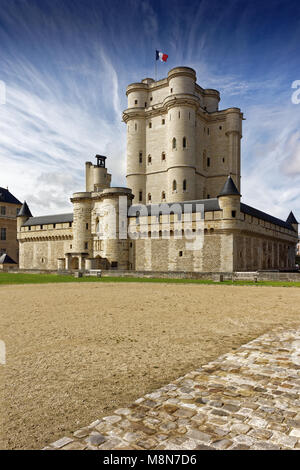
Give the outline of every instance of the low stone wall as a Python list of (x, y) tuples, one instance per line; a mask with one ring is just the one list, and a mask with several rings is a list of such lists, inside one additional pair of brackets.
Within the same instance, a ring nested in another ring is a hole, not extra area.
[[(300, 272), (261, 271), (255, 272), (225, 272), (221, 273), (209, 272), (168, 272), (146, 271), (118, 270), (102, 270), (101, 275), (104, 277), (123, 277), (148, 278), (171, 279), (188, 279), (211, 280), (217, 282), (229, 280), (269, 281), (294, 282), (300, 282)], [(49, 274), (69, 275), (74, 273), (77, 271), (68, 271), (40, 270), (34, 269), (30, 270), (26, 269), (12, 269), (8, 271), (12, 273)]]

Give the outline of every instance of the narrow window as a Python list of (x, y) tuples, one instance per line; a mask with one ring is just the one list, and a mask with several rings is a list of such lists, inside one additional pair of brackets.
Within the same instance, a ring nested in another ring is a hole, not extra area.
[(149, 128), (152, 128), (152, 124), (153, 123), (149, 122)]
[(208, 157), (207, 160), (207, 167), (210, 167), (210, 157)]
[(183, 256), (183, 252), (181, 251), (179, 251), (179, 257), (182, 257)]
[(163, 191), (161, 197), (162, 200), (165, 200), (166, 196), (165, 191)]
[(165, 125), (165, 119), (162, 119), (162, 125)]
[(85, 242), (85, 249), (88, 249), (88, 242)]
[(186, 148), (186, 142), (187, 144), (186, 138), (187, 137), (183, 137), (183, 148)]
[(172, 141), (172, 148), (175, 149), (176, 149), (176, 138), (174, 137)]
[(88, 229), (88, 223), (86, 223), (86, 229)]
[(153, 99), (153, 97), (150, 97), (150, 101), (154, 100)]
[(137, 212), (136, 215), (136, 224), (138, 225), (140, 222), (140, 212)]
[(56, 227), (56, 224), (53, 224), (53, 229), (57, 228)]
[(142, 200), (142, 191), (140, 191), (139, 194), (139, 202), (143, 201)]
[(137, 124), (135, 122), (135, 132), (137, 129)]
[(222, 126), (219, 126), (219, 130), (222, 130)]
[(210, 195), (208, 193), (207, 195), (207, 199), (210, 199)]
[(135, 100), (135, 104), (139, 103), (138, 102), (138, 100)]
[(235, 218), (236, 216), (236, 212), (234, 209), (232, 212), (232, 217)]
[(6, 215), (6, 207), (5, 206), (1, 206), (1, 215)]
[(139, 152), (139, 163), (142, 163), (142, 152)]
[(186, 191), (187, 185), (186, 180), (183, 180), (183, 191)]
[(40, 225), (40, 229), (43, 229), (43, 225)]
[(72, 222), (69, 222), (69, 227), (72, 227)]
[(167, 160), (166, 159), (166, 157), (165, 152), (162, 152), (161, 159), (163, 161)]
[(145, 109), (147, 106), (147, 102), (145, 102)]
[(173, 88), (171, 88), (170, 90), (171, 94), (173, 92)]
[(180, 120), (180, 110), (178, 113), (178, 117)]
[(148, 202), (151, 202), (151, 195), (152, 194), (148, 193)]
[(173, 191), (176, 191), (177, 187), (176, 179), (175, 181), (174, 179), (172, 186)]
[(148, 156), (148, 163), (149, 165), (152, 161), (152, 158), (150, 154)]
[(225, 162), (225, 158), (222, 158), (223, 164)]
[(1, 240), (4, 240), (2, 241), (6, 240), (6, 228), (1, 228)]
[(209, 127), (207, 130), (207, 133), (209, 136), (210, 132)]

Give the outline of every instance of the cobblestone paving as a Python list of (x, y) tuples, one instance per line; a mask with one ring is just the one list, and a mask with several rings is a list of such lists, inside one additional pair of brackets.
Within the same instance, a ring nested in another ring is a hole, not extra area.
[(300, 449), (300, 329), (279, 330), (264, 335), (239, 348), (235, 352), (226, 354), (165, 386), (137, 400), (128, 407), (116, 410), (112, 415), (97, 420), (88, 426), (78, 430), (71, 436), (62, 438), (44, 448), (65, 450), (78, 449), (101, 449), (105, 450), (118, 449), (196, 450), (215, 449)]

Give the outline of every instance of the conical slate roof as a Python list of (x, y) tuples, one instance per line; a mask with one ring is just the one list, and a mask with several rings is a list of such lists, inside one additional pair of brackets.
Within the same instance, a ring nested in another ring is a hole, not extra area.
[(18, 218), (20, 216), (32, 217), (31, 211), (30, 210), (25, 200), (18, 214)]
[(229, 175), (221, 191), (218, 196), (238, 195), (240, 196), (240, 194), (237, 188), (236, 187), (234, 182), (230, 175)]
[(292, 211), (291, 211), (286, 221), (287, 222), (291, 224), (298, 224), (298, 223)]
[(0, 264), (17, 264), (10, 256), (5, 253), (0, 256)]

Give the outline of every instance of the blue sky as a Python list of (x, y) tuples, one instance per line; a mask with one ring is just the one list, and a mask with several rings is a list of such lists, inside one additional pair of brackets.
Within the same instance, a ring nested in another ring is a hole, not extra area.
[(126, 84), (154, 75), (154, 58), (155, 48), (169, 54), (168, 63), (158, 65), (158, 78), (164, 77), (170, 68), (180, 65), (194, 67), (197, 73), (197, 82), (204, 87), (220, 89), (221, 95), (220, 109), (232, 106), (240, 107), (246, 119), (243, 124), (242, 155), (242, 193), (244, 202), (285, 219), (291, 209), (300, 220), (300, 106), (292, 103), (292, 82), (300, 79), (299, 56), (300, 34), (300, 3), (295, 1), (231, 1), (207, 0), (201, 1), (97, 0), (0, 0), (0, 80), (6, 84), (6, 104), (0, 105), (0, 186), (8, 187), (17, 198), (27, 200), (34, 215), (70, 211), (69, 198), (73, 192), (84, 188), (84, 162), (92, 159), (96, 153), (109, 155), (108, 167), (113, 176), (113, 185), (125, 185), (125, 163), (126, 141), (125, 124), (121, 122), (121, 113), (126, 107)]

